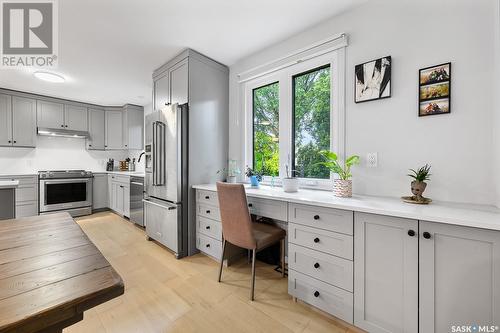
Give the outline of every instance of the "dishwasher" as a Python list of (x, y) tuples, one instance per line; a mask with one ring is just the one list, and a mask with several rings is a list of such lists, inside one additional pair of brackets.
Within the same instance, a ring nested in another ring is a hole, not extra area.
[(130, 221), (131, 221), (140, 226), (144, 227), (143, 199), (144, 195), (144, 178), (140, 177), (130, 177)]

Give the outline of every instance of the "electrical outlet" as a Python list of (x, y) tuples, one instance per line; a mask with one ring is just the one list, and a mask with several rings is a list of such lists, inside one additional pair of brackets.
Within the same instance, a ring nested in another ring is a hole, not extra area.
[(368, 153), (367, 156), (367, 166), (371, 168), (374, 168), (378, 166), (378, 155), (375, 151), (374, 153)]

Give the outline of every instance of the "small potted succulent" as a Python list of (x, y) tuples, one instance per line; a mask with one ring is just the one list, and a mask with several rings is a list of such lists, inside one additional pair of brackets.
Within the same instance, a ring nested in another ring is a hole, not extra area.
[(352, 192), (351, 167), (359, 163), (360, 159), (359, 156), (355, 155), (349, 157), (344, 161), (343, 166), (338, 162), (338, 156), (334, 152), (328, 151), (321, 151), (319, 154), (327, 161), (317, 163), (326, 167), (332, 172), (338, 175), (340, 177), (338, 179), (334, 179), (333, 190), (335, 196), (342, 197), (352, 197)]
[(407, 175), (413, 179), (411, 183), (411, 191), (413, 195), (410, 200), (419, 203), (428, 203), (430, 199), (424, 198), (423, 193), (427, 187), (427, 183), (425, 181), (430, 179), (431, 173), (430, 175), (430, 170), (431, 166), (427, 164), (417, 169), (419, 170), (410, 169), (410, 174)]
[(256, 187), (260, 186), (259, 185), (259, 182), (262, 181), (262, 172), (260, 171), (256, 171), (251, 168), (247, 166), (247, 168), (245, 174), (250, 180), (251, 184), (251, 186)]
[(295, 170), (291, 170), (291, 172), (290, 172), (288, 163), (285, 166), (286, 171), (286, 175), (287, 176), (282, 179), (282, 183), (284, 192), (289, 192), (289, 193), (298, 191), (298, 178), (294, 177), (293, 175)]
[(236, 183), (236, 181), (237, 175), (241, 174), (241, 172), (239, 168), (238, 168), (236, 164), (236, 160), (229, 160), (229, 163), (228, 168), (224, 168), (217, 171), (217, 174), (223, 175), (222, 176), (227, 183)]

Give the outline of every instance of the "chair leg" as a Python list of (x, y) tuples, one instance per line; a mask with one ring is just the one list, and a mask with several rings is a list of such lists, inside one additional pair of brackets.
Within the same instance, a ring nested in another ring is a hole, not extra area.
[(221, 282), (221, 280), (223, 265), (224, 257), (226, 245), (226, 240), (223, 240), (222, 254), (221, 258), (220, 267), (219, 271), (218, 282)]
[(251, 301), (254, 301), (254, 295), (255, 277), (255, 271), (256, 253), (256, 249), (253, 249), (252, 262), (252, 274), (251, 291)]
[(282, 243), (281, 247), (282, 247), (281, 259), (282, 271), (282, 277), (285, 277), (285, 270), (286, 266), (285, 259), (285, 239), (284, 239), (280, 242)]

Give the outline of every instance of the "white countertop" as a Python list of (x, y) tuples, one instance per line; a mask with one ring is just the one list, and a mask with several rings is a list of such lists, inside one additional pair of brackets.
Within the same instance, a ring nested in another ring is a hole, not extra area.
[[(250, 196), (325, 207), (350, 210), (361, 212), (427, 221), (481, 228), (495, 230), (500, 230), (500, 209), (493, 206), (443, 202), (435, 201), (428, 205), (418, 205), (403, 202), (398, 198), (355, 195), (351, 198), (343, 198), (335, 197), (332, 192), (326, 191), (301, 189), (295, 193), (285, 193), (281, 187), (260, 186), (259, 188), (253, 188), (249, 185), (245, 185), (247, 195)], [(216, 191), (215, 183), (192, 186), (196, 189)]]
[(141, 177), (145, 177), (145, 172), (135, 171), (96, 171), (98, 172), (93, 172), (93, 174), (112, 174), (130, 176)]
[(14, 189), (18, 187), (19, 183), (19, 181), (15, 180), (11, 180), (7, 181), (0, 181), (0, 189)]

